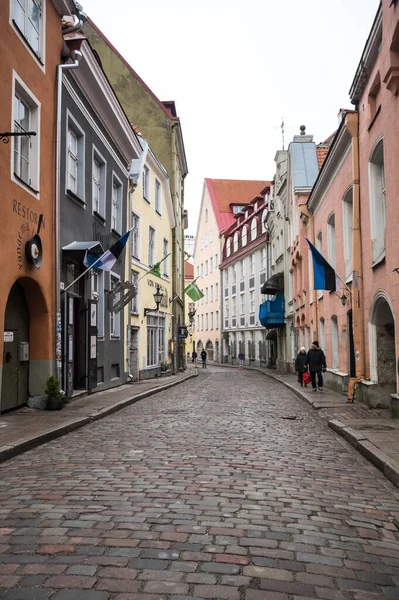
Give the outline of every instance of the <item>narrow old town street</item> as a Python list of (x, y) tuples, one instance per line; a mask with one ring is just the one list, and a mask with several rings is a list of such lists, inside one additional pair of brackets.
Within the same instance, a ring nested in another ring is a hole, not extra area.
[(399, 514), (399, 491), (375, 468), (331, 430), (319, 414), (281, 384), (260, 373), (207, 366), (198, 377), (146, 399), (82, 429), (1, 464), (0, 505), (0, 598), (11, 600), (179, 600), (196, 599), (259, 600), (287, 600), (295, 598), (317, 598), (329, 600), (399, 598), (399, 532), (395, 524)]

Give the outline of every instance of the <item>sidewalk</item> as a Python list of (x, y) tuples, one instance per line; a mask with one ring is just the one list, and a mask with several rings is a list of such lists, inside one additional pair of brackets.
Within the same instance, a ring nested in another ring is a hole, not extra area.
[(86, 425), (100, 419), (133, 403), (186, 381), (198, 375), (198, 371), (190, 364), (185, 372), (163, 378), (145, 380), (120, 386), (97, 393), (90, 394), (70, 401), (61, 411), (45, 411), (37, 410), (26, 407), (4, 415), (0, 415), (0, 462), (4, 462), (10, 458)]
[[(281, 383), (318, 411), (319, 415), (327, 421), (329, 427), (345, 439), (368, 460), (378, 468), (399, 489), (399, 420), (392, 418), (388, 409), (371, 409), (358, 401), (349, 404), (345, 395), (326, 389), (322, 392), (313, 392), (310, 385), (306, 388), (300, 388), (295, 374), (278, 374), (272, 369), (253, 367), (242, 367), (246, 369), (251, 369), (262, 372)], [(224, 367), (240, 368), (238, 366), (224, 365), (217, 365)]]

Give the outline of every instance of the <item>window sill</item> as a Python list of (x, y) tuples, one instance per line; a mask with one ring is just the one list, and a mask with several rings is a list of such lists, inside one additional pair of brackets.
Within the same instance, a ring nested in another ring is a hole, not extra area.
[(93, 215), (101, 222), (101, 224), (105, 225), (106, 221), (106, 219), (96, 211), (93, 211)]
[(39, 190), (38, 190), (33, 187), (20, 177), (14, 172), (13, 174), (16, 180), (20, 183), (27, 187), (30, 191), (37, 195), (39, 194)]
[(25, 35), (19, 27), (15, 20), (13, 18), (12, 21), (14, 27), (18, 33), (23, 39), (24, 42), (28, 47), (34, 56), (35, 59), (39, 62), (42, 67), (44, 67), (44, 63), (41, 59), (40, 56), (34, 49), (29, 42)]
[(113, 340), (117, 341), (120, 340), (120, 335), (111, 335), (110, 338), (111, 342)]
[(72, 199), (78, 203), (81, 207), (85, 207), (86, 205), (86, 203), (76, 194), (71, 190), (67, 188), (66, 193), (71, 199)]
[(144, 196), (143, 195), (143, 200), (149, 204), (151, 204), (150, 201), (151, 200), (149, 200)]
[(117, 230), (111, 229), (111, 233), (117, 238), (119, 239), (121, 238), (121, 234), (116, 231)]
[(159, 216), (163, 216), (162, 215), (160, 211), (156, 209), (155, 213), (156, 212)]
[(134, 316), (138, 317), (139, 315), (139, 311), (137, 310), (133, 311), (131, 311), (131, 315)]
[(381, 265), (381, 264), (385, 263), (385, 249), (383, 253), (380, 257), (379, 257), (372, 263), (371, 268), (374, 269)]

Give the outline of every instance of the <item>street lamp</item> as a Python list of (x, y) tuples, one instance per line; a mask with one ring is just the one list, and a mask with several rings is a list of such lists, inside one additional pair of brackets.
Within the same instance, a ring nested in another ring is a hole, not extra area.
[(196, 311), (196, 309), (192, 309), (192, 310), (188, 312), (189, 322), (191, 326), (194, 322)]
[(346, 295), (345, 296), (344, 292), (340, 298), (342, 305), (345, 306), (347, 302), (348, 299)]
[[(163, 293), (161, 290), (161, 285), (157, 283), (156, 286), (156, 291), (153, 295), (156, 306), (156, 311), (160, 310), (159, 309), (159, 306), (161, 302), (163, 297)], [(155, 309), (148, 308), (144, 308), (144, 316), (146, 316), (148, 312), (153, 312), (154, 310)]]

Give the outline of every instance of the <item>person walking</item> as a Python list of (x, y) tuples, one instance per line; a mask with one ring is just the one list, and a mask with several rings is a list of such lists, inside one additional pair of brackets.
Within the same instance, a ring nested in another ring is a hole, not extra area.
[(300, 351), (297, 355), (295, 363), (295, 369), (298, 375), (298, 381), (302, 387), (305, 385), (306, 388), (308, 386), (303, 381), (303, 376), (308, 370), (308, 363), (307, 365), (308, 357), (305, 347), (301, 347)]
[(204, 348), (201, 353), (202, 364), (202, 368), (206, 368), (206, 362), (207, 354)]
[(243, 353), (239, 353), (238, 355), (239, 363), (239, 367), (242, 368), (244, 364), (245, 356), (245, 354)]
[[(313, 341), (311, 348), (307, 354), (307, 363), (309, 368), (311, 379), (313, 391), (316, 392), (318, 387), (321, 392), (323, 389), (323, 379), (322, 372), (325, 372), (327, 367), (324, 353), (320, 347), (318, 341)], [(317, 388), (316, 385), (316, 375), (317, 377)]]
[(197, 356), (198, 356), (196, 351), (193, 351), (192, 356), (192, 361), (195, 365), (197, 362)]

